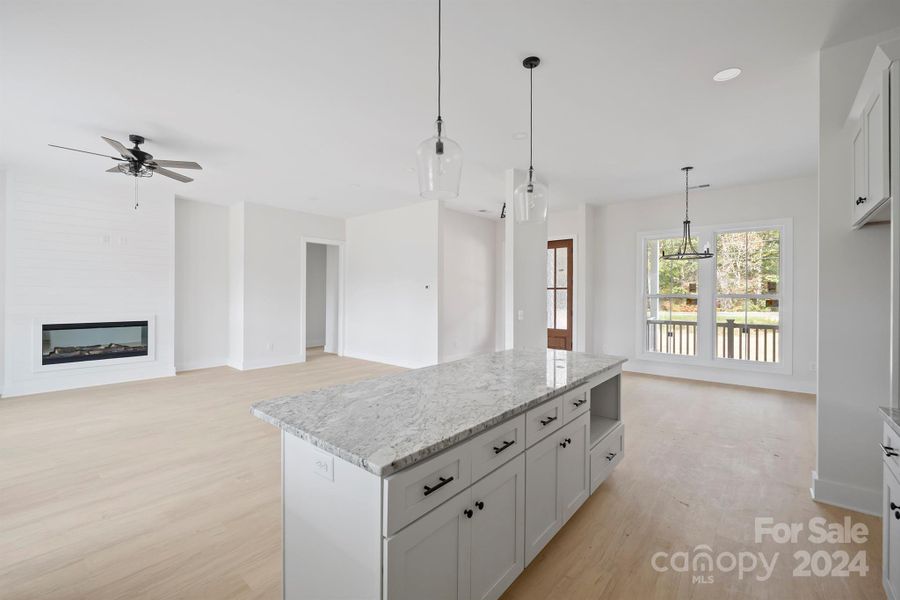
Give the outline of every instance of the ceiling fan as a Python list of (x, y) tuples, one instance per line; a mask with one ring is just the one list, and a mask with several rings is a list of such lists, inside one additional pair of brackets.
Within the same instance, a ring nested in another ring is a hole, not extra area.
[(179, 173), (169, 170), (169, 168), (202, 170), (201, 166), (197, 162), (154, 159), (152, 155), (140, 149), (140, 145), (145, 142), (145, 138), (139, 135), (131, 134), (128, 139), (135, 145), (130, 149), (118, 141), (102, 136), (100, 137), (116, 150), (120, 156), (111, 156), (89, 151), (72, 148), (51, 144), (49, 146), (73, 151), (101, 156), (120, 162), (106, 172), (121, 173), (135, 177), (150, 177), (155, 173), (185, 183), (193, 181), (193, 179)]

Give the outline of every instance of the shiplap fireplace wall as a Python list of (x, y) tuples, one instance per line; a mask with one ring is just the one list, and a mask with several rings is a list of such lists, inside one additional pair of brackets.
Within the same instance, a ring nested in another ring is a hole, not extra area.
[[(80, 186), (77, 182), (54, 185), (11, 175), (7, 175), (5, 201), (6, 244), (5, 249), (6, 284), (5, 361), (3, 396), (8, 396), (172, 375), (174, 371), (174, 196), (152, 182), (143, 185), (140, 210), (133, 210), (131, 182), (121, 178), (104, 188)], [(147, 355), (49, 365), (42, 363), (43, 323), (94, 323), (117, 321), (147, 321)]]

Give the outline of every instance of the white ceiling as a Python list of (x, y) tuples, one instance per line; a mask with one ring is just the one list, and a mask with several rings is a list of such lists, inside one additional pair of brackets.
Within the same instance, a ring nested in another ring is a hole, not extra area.
[[(108, 153), (100, 134), (126, 141), (129, 132), (148, 137), (147, 150), (159, 158), (196, 160), (206, 168), (188, 185), (154, 177), (147, 185), (169, 185), (182, 197), (227, 204), (246, 200), (341, 217), (416, 202), (415, 147), (433, 132), (436, 0), (343, 0), (240, 2), (157, 2), (3, 0), (0, 4), (0, 161), (12, 168), (43, 169), (50, 175), (121, 186), (126, 199), (132, 188), (125, 176), (103, 173), (112, 162), (46, 147), (48, 142)], [(900, 0), (792, 0), (444, 1), (444, 113), (448, 135), (462, 144), (465, 160), (459, 207), (499, 211), (504, 169), (527, 166), (527, 141), (512, 138), (528, 126), (527, 76), (520, 59), (534, 53), (544, 61), (535, 74), (535, 166), (552, 186), (554, 209), (654, 196), (679, 190), (683, 163), (696, 165), (695, 180), (721, 186), (813, 173), (817, 158), (817, 49), (900, 25)], [(733, 65), (745, 69), (742, 77), (722, 85), (712, 82), (714, 72)]]

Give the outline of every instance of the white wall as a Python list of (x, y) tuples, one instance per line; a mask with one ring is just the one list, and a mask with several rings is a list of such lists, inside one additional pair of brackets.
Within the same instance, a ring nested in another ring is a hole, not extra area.
[(881, 460), (873, 448), (880, 437), (881, 422), (876, 407), (890, 405), (889, 359), (890, 271), (890, 231), (888, 225), (871, 225), (854, 232), (849, 226), (851, 195), (849, 153), (850, 133), (845, 127), (845, 121), (863, 75), (878, 42), (900, 37), (900, 29), (883, 35), (871, 37), (823, 50), (820, 55), (819, 158), (819, 301), (818, 451), (812, 491), (816, 499), (881, 515)]
[(595, 351), (629, 357), (625, 369), (671, 376), (796, 391), (815, 392), (817, 284), (817, 234), (816, 181), (814, 176), (724, 189), (709, 188), (691, 194), (691, 217), (694, 225), (723, 225), (786, 218), (793, 220), (793, 331), (792, 374), (766, 373), (721, 367), (704, 367), (635, 359), (637, 347), (638, 266), (637, 243), (639, 232), (680, 229), (684, 208), (683, 194), (596, 207), (594, 219), (596, 270), (594, 309), (597, 317), (594, 323)]
[(340, 241), (344, 239), (344, 220), (250, 203), (243, 203), (243, 308), (242, 312), (243, 336), (240, 360), (231, 359), (231, 363), (243, 369), (258, 368), (305, 361), (305, 340), (301, 316), (306, 307), (302, 291), (306, 268), (301, 249), (302, 238), (309, 237)]
[(506, 172), (505, 186), (508, 217), (504, 221), (504, 327), (506, 348), (547, 348), (546, 275), (547, 223), (515, 223), (514, 192), (516, 187), (525, 181), (528, 173), (515, 169), (511, 169)]
[(228, 365), (234, 368), (242, 370), (244, 361), (244, 336), (245, 244), (244, 236), (246, 207), (244, 203), (239, 203), (229, 207), (228, 238), (228, 282), (229, 346)]
[(326, 341), (326, 298), (327, 264), (327, 246), (315, 243), (308, 243), (306, 250), (306, 348), (324, 346)]
[(6, 198), (7, 188), (5, 171), (0, 170), (0, 397), (4, 394), (3, 388), (5, 377), (5, 301), (7, 285), (6, 278), (6, 258), (7, 254), (6, 243), (7, 218), (6, 215)]
[(175, 366), (178, 371), (225, 365), (229, 359), (229, 209), (224, 206), (176, 198), (175, 203)]
[(401, 208), (347, 219), (344, 355), (413, 368), (437, 363), (439, 359), (438, 335), (439, 202), (420, 202)]
[(439, 329), (439, 361), (444, 362), (495, 350), (495, 286), (497, 273), (495, 266), (495, 224), (493, 220), (463, 213), (442, 207), (440, 213), (440, 233), (441, 247)]
[[(144, 185), (141, 190), (141, 207), (135, 212), (132, 198), (115, 187), (101, 190), (89, 189), (75, 180), (51, 186), (42, 179), (7, 174), (7, 273), (5, 291), (5, 392), (7, 396), (171, 375), (174, 371), (174, 197), (164, 186)], [(155, 319), (155, 358), (145, 361), (49, 370), (36, 369), (37, 344), (36, 327), (42, 320), (85, 321), (145, 319)]]

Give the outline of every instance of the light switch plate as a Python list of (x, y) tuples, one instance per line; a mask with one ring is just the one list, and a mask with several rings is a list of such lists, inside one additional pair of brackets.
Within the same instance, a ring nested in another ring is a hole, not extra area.
[(334, 468), (334, 458), (332, 455), (322, 452), (314, 451), (312, 454), (312, 465), (313, 472), (327, 480), (332, 481), (334, 480), (333, 468)]

